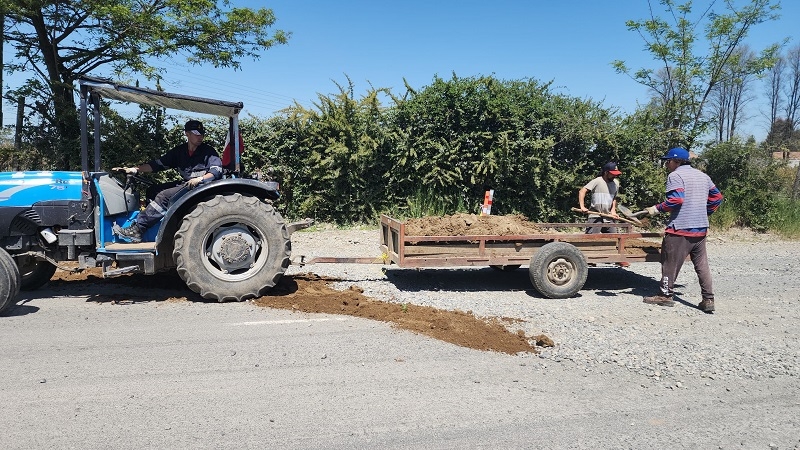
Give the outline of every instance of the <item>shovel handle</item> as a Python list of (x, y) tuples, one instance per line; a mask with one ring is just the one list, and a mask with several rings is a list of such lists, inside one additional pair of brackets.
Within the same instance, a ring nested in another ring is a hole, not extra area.
[(584, 214), (592, 214), (597, 215), (601, 217), (609, 218), (631, 224), (636, 225), (638, 224), (631, 220), (617, 216), (613, 216), (609, 214), (597, 212), (598, 211), (587, 211), (585, 212), (578, 208), (574, 207), (570, 210)]

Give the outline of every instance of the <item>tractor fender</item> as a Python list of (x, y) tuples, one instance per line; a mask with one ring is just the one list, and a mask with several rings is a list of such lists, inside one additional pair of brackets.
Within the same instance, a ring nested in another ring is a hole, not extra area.
[(263, 182), (258, 180), (241, 178), (227, 178), (203, 184), (181, 196), (170, 206), (161, 222), (155, 241), (157, 247), (161, 247), (164, 236), (173, 237), (178, 228), (183, 217), (190, 213), (198, 203), (211, 199), (218, 195), (230, 195), (236, 193), (261, 199), (265, 201), (278, 199), (280, 195), (276, 189), (278, 183), (270, 182)]

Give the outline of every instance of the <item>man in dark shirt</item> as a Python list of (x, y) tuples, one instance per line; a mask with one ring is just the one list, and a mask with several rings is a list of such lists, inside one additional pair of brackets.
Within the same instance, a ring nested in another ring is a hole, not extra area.
[(203, 183), (209, 182), (220, 178), (222, 174), (222, 165), (220, 157), (214, 148), (203, 142), (205, 132), (202, 122), (195, 120), (189, 120), (184, 127), (187, 142), (175, 147), (159, 158), (135, 167), (123, 168), (116, 168), (112, 170), (123, 170), (127, 173), (131, 174), (157, 172), (173, 168), (178, 170), (183, 180), (180, 180), (151, 186), (147, 191), (147, 196), (150, 202), (144, 211), (138, 215), (134, 224), (125, 228), (115, 225), (112, 232), (124, 241), (134, 243), (141, 242), (141, 235), (150, 227), (159, 222), (168, 209), (170, 201), (179, 191), (185, 187), (191, 189)]

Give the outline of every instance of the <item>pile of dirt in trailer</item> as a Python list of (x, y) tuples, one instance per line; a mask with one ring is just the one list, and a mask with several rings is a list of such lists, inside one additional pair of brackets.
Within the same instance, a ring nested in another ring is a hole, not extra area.
[[(536, 353), (536, 346), (553, 346), (552, 340), (545, 335), (528, 337), (521, 332), (511, 332), (515, 320), (506, 318), (479, 318), (469, 312), (442, 310), (431, 307), (378, 301), (367, 297), (356, 286), (344, 291), (333, 289), (330, 285), (338, 280), (322, 278), (311, 274), (283, 276), (278, 285), (267, 295), (253, 300), (254, 304), (265, 307), (284, 309), (307, 313), (318, 313), (348, 315), (391, 323), (398, 328), (407, 330), (471, 349), (495, 351), (510, 354), (523, 353)], [(93, 268), (76, 273), (58, 269), (49, 283), (49, 288), (59, 291), (90, 292), (100, 285), (121, 285), (132, 288), (123, 293), (92, 295), (91, 301), (121, 305), (152, 301), (176, 302), (183, 301), (209, 302), (187, 288), (175, 270), (152, 275), (130, 274), (103, 280), (101, 268)]]
[(484, 236), (497, 235), (501, 236), (538, 234), (546, 231), (522, 215), (490, 215), (482, 216), (474, 214), (456, 214), (448, 216), (432, 216), (410, 219), (405, 222), (406, 236)]
[[(447, 216), (429, 216), (405, 220), (406, 236), (511, 236), (518, 235), (551, 234), (565, 232), (551, 229), (529, 221), (524, 215), (490, 215), (484, 216), (460, 213)], [(632, 256), (640, 256), (647, 253), (658, 253), (660, 248), (660, 241), (649, 239), (640, 239), (630, 238), (626, 240), (624, 254)], [(583, 233), (582, 224), (576, 224), (576, 233)], [(597, 241), (596, 237), (590, 241)]]

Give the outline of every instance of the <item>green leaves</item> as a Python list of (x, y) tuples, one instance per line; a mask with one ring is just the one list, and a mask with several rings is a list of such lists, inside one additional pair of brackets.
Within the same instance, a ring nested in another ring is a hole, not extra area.
[(290, 33), (280, 30), (271, 33), (270, 29), (277, 20), (270, 9), (230, 8), (229, 1), (195, 0), (83, 0), (71, 1), (46, 0), (35, 2), (18, 2), (4, 3), (6, 19), (10, 24), (5, 30), (5, 40), (13, 49), (13, 59), (5, 66), (12, 72), (21, 72), (31, 77), (19, 91), (7, 93), (6, 97), (15, 100), (25, 92), (36, 92), (36, 98), (29, 99), (30, 103), (40, 105), (30, 123), (41, 122), (38, 133), (52, 136), (51, 149), (64, 149), (62, 169), (70, 168), (78, 160), (76, 146), (78, 129), (73, 84), (78, 77), (101, 70), (115, 73), (119, 79), (141, 74), (150, 79), (159, 79), (162, 71), (151, 64), (154, 59), (185, 55), (188, 62), (198, 64), (208, 63), (215, 67), (239, 68), (242, 58), (259, 58), (264, 49), (287, 42)]
[[(255, 128), (257, 133), (268, 137), (258, 150), (252, 151), (244, 131), (250, 168), (279, 165), (284, 195), (281, 206), (289, 217), (308, 216), (339, 223), (373, 222), (379, 212), (414, 215), (427, 210), (442, 214), (477, 210), (486, 188), (495, 188), (494, 212), (501, 214), (523, 213), (534, 221), (570, 221), (569, 208), (575, 204), (578, 189), (595, 175), (605, 161), (628, 157), (616, 144), (627, 140), (616, 117), (597, 103), (553, 94), (548, 85), (532, 80), (501, 81), (491, 77), (460, 78), (454, 75), (448, 80), (435, 77), (430, 85), (397, 97), (387, 90), (372, 89), (356, 100), (352, 83), (337, 85), (340, 93), (329, 97), (320, 96), (313, 110), (297, 106)], [(382, 92), (395, 103), (384, 107), (377, 99)]]
[[(716, 86), (726, 78), (729, 66), (736, 65), (736, 55), (752, 27), (777, 18), (778, 3), (773, 4), (771, 0), (753, 0), (739, 8), (731, 2), (724, 2), (724, 12), (720, 13), (709, 8), (694, 14), (692, 1), (677, 5), (673, 0), (661, 0), (670, 22), (661, 18), (651, 9), (650, 19), (641, 21), (629, 20), (625, 23), (629, 30), (637, 32), (645, 43), (645, 47), (653, 57), (657, 69), (645, 68), (632, 71), (622, 60), (613, 61), (612, 65), (618, 73), (626, 74), (639, 83), (650, 88), (654, 94), (653, 104), (661, 110), (662, 120), (660, 126), (661, 131), (676, 130), (679, 134), (672, 136), (671, 144), (691, 148), (699, 137), (707, 131), (713, 115), (707, 111), (709, 98)], [(758, 74), (773, 63), (777, 46), (771, 46), (746, 66), (747, 74)], [(701, 45), (708, 45), (705, 52), (698, 50)]]

